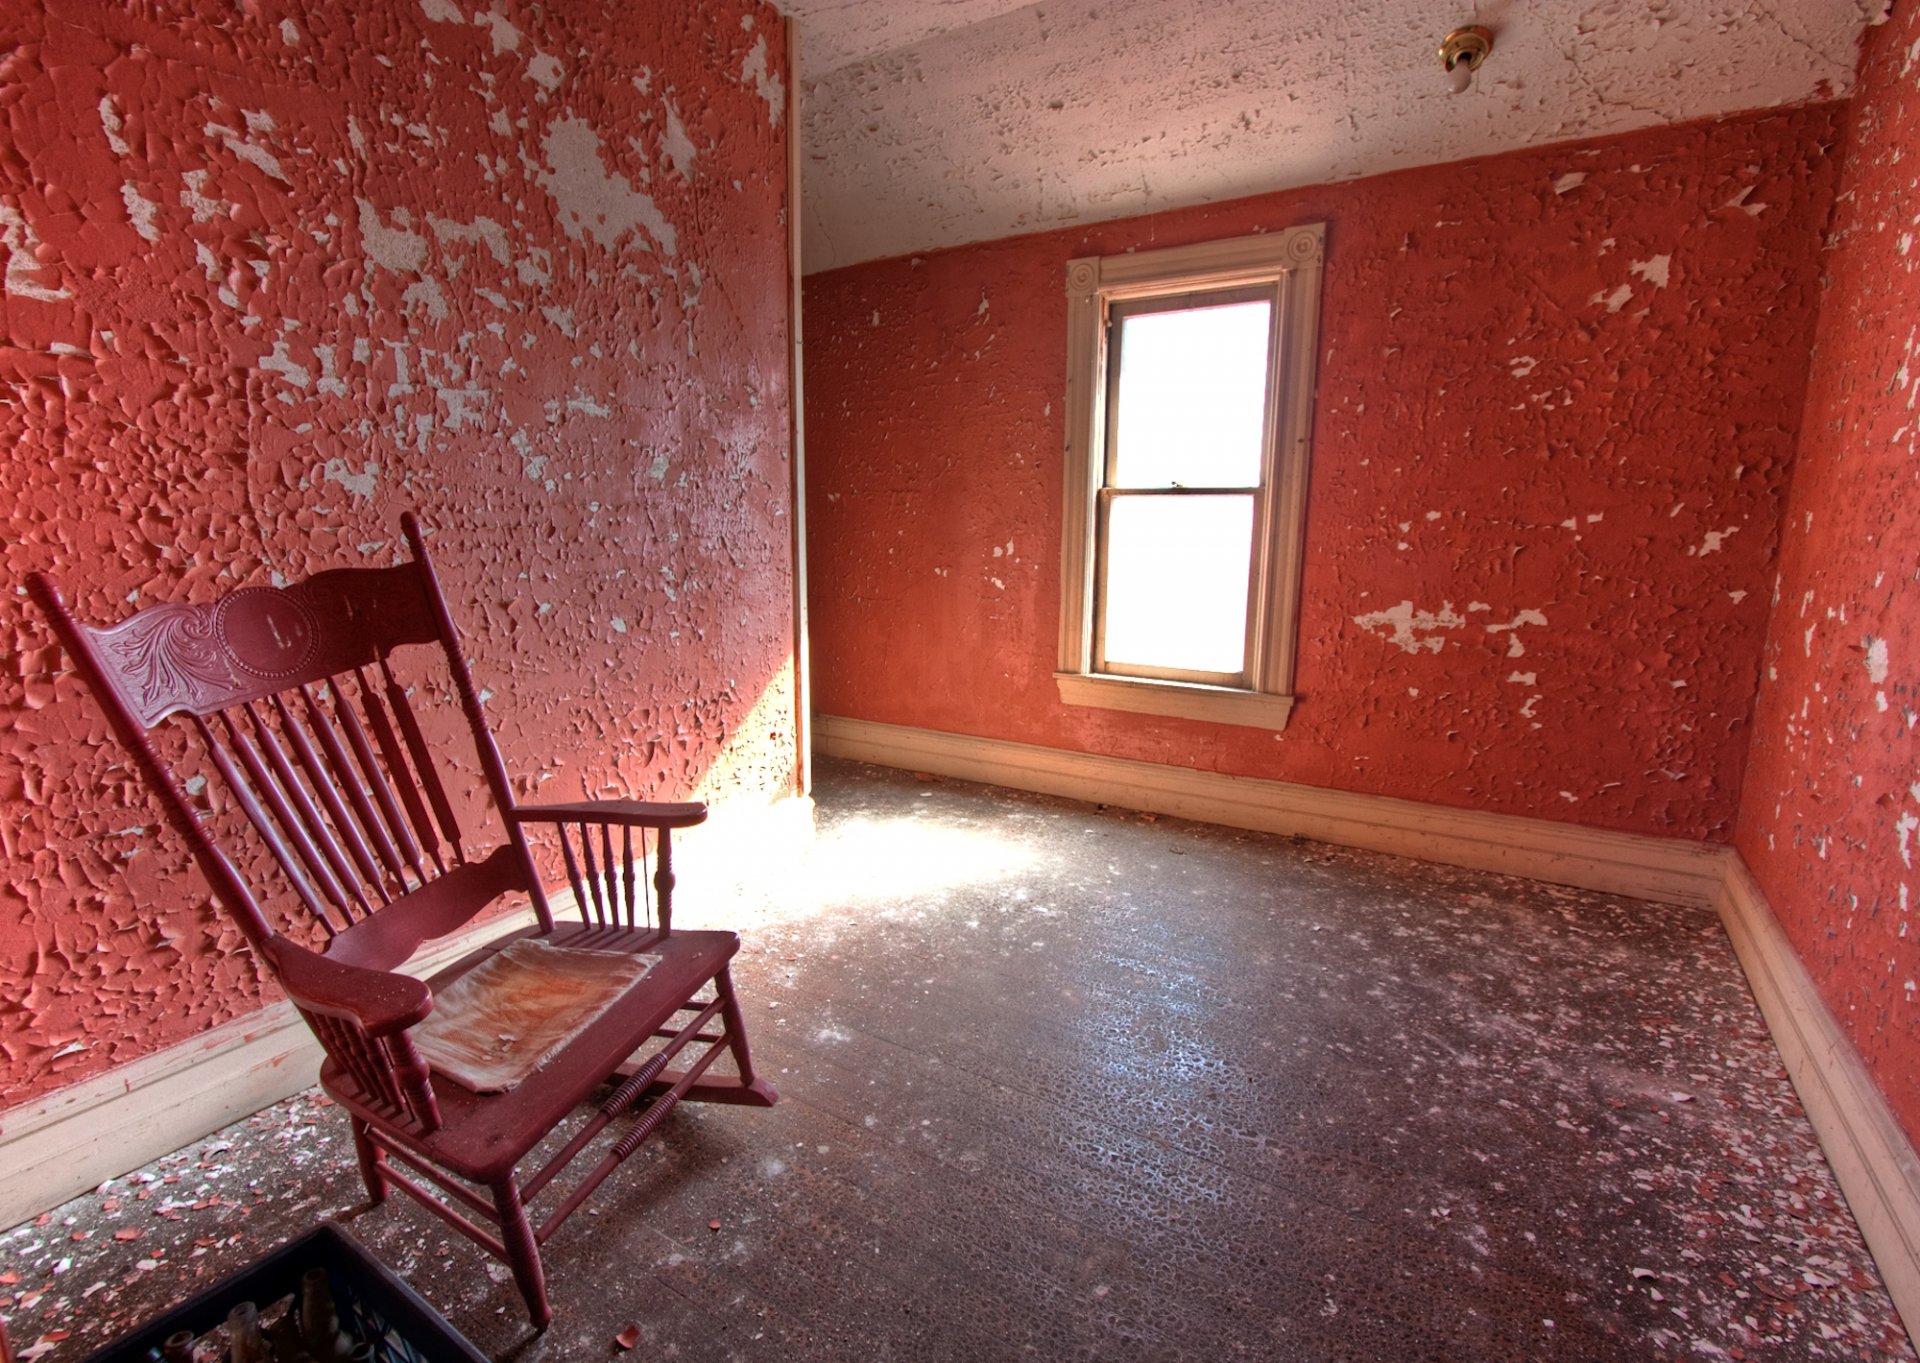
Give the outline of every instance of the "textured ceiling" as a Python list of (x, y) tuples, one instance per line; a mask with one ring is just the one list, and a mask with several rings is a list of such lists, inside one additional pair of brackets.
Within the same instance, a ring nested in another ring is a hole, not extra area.
[[(1032, 4), (1003, 0), (781, 0), (800, 27), (806, 268), (810, 272), (905, 253), (1561, 141), (1850, 93), (1860, 31), (1883, 10), (1882, 0), (1464, 0), (1454, 7), (1418, 0), (1082, 0)], [(1435, 50), (1448, 27), (1477, 20), (1496, 31), (1496, 48), (1468, 94), (1447, 94)]]

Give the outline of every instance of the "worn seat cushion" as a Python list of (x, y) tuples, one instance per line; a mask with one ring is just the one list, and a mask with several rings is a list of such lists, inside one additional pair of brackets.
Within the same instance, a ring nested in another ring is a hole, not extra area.
[[(393, 1112), (370, 1100), (347, 1068), (331, 1057), (321, 1065), (322, 1088), (349, 1110), (374, 1122), (392, 1140), (470, 1181), (486, 1185), (502, 1177), (565, 1116), (599, 1087), (732, 958), (740, 942), (731, 931), (605, 928), (562, 922), (544, 941), (551, 946), (659, 958), (616, 1002), (561, 1044), (553, 1056), (508, 1090), (480, 1094), (452, 1081), (434, 1084), (443, 1126), (428, 1134), (394, 1122)], [(460, 980), (515, 942), (538, 936), (537, 929), (524, 929), (477, 950), (426, 981), (439, 1000)]]
[(594, 1022), (659, 961), (659, 955), (554, 946), (539, 939), (522, 939), (491, 956), (436, 995), (433, 1013), (410, 1032), (417, 1047), (436, 1073), (479, 1093), (502, 1092), (515, 1086), (560, 1051), (569, 1040)]

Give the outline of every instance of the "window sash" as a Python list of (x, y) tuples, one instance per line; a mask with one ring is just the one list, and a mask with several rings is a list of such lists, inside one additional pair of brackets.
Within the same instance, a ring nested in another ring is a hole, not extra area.
[[(1063, 704), (1283, 730), (1294, 706), (1306, 527), (1306, 502), (1326, 224), (1310, 222), (1240, 237), (1069, 260), (1064, 279), (1068, 307), (1065, 453), (1056, 683)], [(1107, 674), (1094, 671), (1098, 534), (1107, 456), (1108, 342), (1112, 314), (1139, 302), (1148, 310), (1180, 306), (1190, 297), (1241, 288), (1273, 289), (1279, 303), (1269, 334), (1279, 356), (1271, 395), (1277, 406), (1256, 548), (1267, 559), (1254, 612), (1260, 656), (1250, 667), (1244, 688)]]
[[(1107, 303), (1105, 321), (1105, 403), (1102, 423), (1103, 455), (1095, 508), (1091, 655), (1088, 669), (1095, 674), (1213, 685), (1238, 690), (1257, 690), (1265, 653), (1267, 610), (1263, 585), (1269, 573), (1272, 547), (1270, 493), (1274, 478), (1275, 436), (1279, 405), (1281, 337), (1285, 313), (1281, 279), (1254, 285), (1226, 288), (1184, 289)], [(1117, 486), (1120, 430), (1125, 417), (1119, 395), (1126, 320), (1133, 317), (1251, 303), (1269, 303), (1262, 423), (1259, 458), (1260, 480), (1251, 485), (1136, 487)], [(1111, 508), (1118, 497), (1170, 497), (1226, 494), (1251, 495), (1252, 502), (1242, 668), (1234, 673), (1110, 660), (1106, 646), (1109, 598)]]

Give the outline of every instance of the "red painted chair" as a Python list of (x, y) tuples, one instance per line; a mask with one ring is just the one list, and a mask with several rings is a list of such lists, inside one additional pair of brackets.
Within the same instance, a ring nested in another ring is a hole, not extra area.
[[(536, 1327), (551, 1321), (539, 1248), (681, 1099), (770, 1106), (777, 1094), (754, 1074), (729, 970), (736, 934), (672, 928), (671, 833), (704, 821), (705, 806), (610, 800), (528, 807), (515, 802), (416, 520), (402, 521), (414, 561), (391, 568), (331, 570), (286, 588), (246, 587), (207, 605), (156, 604), (104, 629), (79, 624), (43, 573), (29, 586), (228, 913), (276, 976), (325, 1049), (321, 1084), (349, 1113), (363, 1176), (375, 1204), (396, 1184), (509, 1264)], [(655, 958), (645, 974), (505, 1092), (478, 1092), (432, 1072), (414, 1035), (448, 985), (518, 939)], [(464, 715), (505, 840), (479, 853), (461, 826), (413, 703), (437, 688), (407, 688), (389, 656), (412, 645), (437, 646)], [(197, 762), (162, 759), (182, 747), (197, 755), (256, 831), (279, 872), (270, 894), (258, 897), (214, 839), (188, 778)], [(539, 926), (508, 934), (423, 983), (396, 970), (426, 941), (455, 932), (509, 892), (528, 897)], [(558, 839), (580, 922), (555, 923), (528, 834)], [(562, 1170), (593, 1146), (606, 1146), (598, 1161), (536, 1221), (530, 1211)], [(535, 1173), (521, 1174), (522, 1159), (571, 1117), (579, 1127)], [(271, 927), (262, 903), (278, 904), (299, 926), (292, 937)], [(192, 731), (186, 742), (155, 743), (152, 733), (168, 719)], [(706, 1073), (723, 1050), (731, 1053), (737, 1077)]]

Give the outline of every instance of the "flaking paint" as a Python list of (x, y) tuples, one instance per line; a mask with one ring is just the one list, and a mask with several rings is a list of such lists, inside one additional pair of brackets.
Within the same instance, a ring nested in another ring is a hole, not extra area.
[[(286, 581), (329, 566), (396, 560), (398, 513), (414, 506), (428, 523), (507, 764), (530, 794), (769, 797), (791, 789), (793, 758), (786, 139), (762, 92), (784, 74), (779, 14), (749, 0), (612, 10), (596, 4), (397, 0), (382, 6), (194, 3), (128, 7), (50, 0), (10, 6), (0, 24), (0, 443), (6, 450), (7, 580), (50, 568), (83, 618), (103, 622), (156, 599), (204, 599), (243, 580)], [(145, 1053), (259, 1005), (262, 986), (36, 615), (10, 590), (0, 608), (11, 663), (0, 680), (0, 779), (6, 859), (0, 887), (0, 1088), (9, 1104)], [(477, 789), (475, 764), (456, 757), (456, 775)]]
[[(1662, 835), (1728, 837), (1745, 753), (1781, 492), (1796, 440), (1814, 313), (1819, 234), (1832, 200), (1833, 105), (1539, 150), (831, 271), (807, 280), (810, 540), (816, 708), (831, 714)], [(1297, 709), (1283, 733), (1061, 705), (1055, 685), (1066, 348), (1065, 265), (1070, 258), (1225, 237), (1321, 219), (1329, 223), (1322, 345), (1309, 497)]]
[(1913, 247), (1920, 224), (1920, 8), (1907, 3), (1870, 35), (1848, 120), (1839, 198), (1828, 234), (1823, 302), (1798, 461), (1786, 510), (1750, 760), (1735, 839), (1824, 998), (1877, 1078), (1910, 1139), (1920, 1142), (1920, 844), (1920, 588), (1920, 256)]

